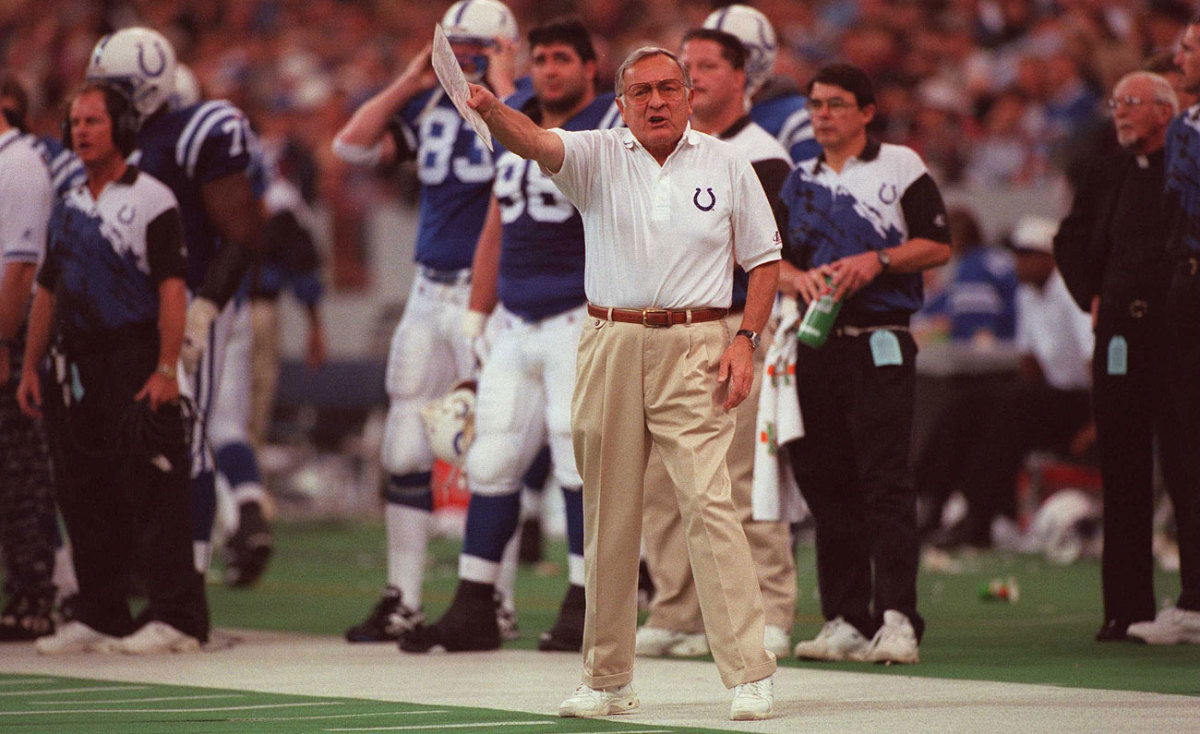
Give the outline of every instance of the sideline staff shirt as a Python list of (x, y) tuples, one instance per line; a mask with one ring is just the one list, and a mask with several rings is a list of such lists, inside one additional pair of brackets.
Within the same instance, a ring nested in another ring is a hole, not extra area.
[[(852, 255), (894, 247), (919, 237), (950, 244), (944, 201), (918, 153), (906, 147), (869, 140), (859, 156), (847, 160), (839, 174), (826, 164), (824, 155), (795, 167), (779, 196), (789, 211), (788, 226), (789, 260), (801, 269), (811, 269)], [(910, 314), (921, 308), (923, 301), (922, 273), (895, 274), (886, 272), (852, 296), (842, 309), (842, 319), (854, 313), (905, 312)]]
[(689, 124), (676, 148), (661, 167), (628, 129), (571, 132), (555, 129), (566, 149), (562, 169), (550, 177), (582, 214), (586, 245), (585, 292), (590, 302), (603, 307), (680, 309), (731, 306), (734, 261), (747, 271), (780, 258), (780, 240), (766, 195), (750, 163), (727, 143), (693, 130)]
[(3, 257), (3, 263), (14, 262), (38, 264), (45, 250), (46, 230), (53, 200), (50, 178), (41, 156), (34, 148), (29, 138), (12, 129), (0, 136), (0, 253)]
[(39, 285), (53, 292), (62, 283), (59, 307), (69, 347), (101, 347), (112, 345), (111, 336), (131, 327), (155, 326), (159, 315), (158, 285), (166, 278), (185, 276), (187, 254), (177, 199), (167, 186), (131, 165), (119, 179), (106, 185), (94, 200), (85, 182), (57, 201), (51, 219), (46, 258), (36, 280)]

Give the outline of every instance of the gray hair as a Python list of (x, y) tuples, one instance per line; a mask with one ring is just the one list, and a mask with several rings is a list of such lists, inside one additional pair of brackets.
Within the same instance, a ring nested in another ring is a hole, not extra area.
[(616, 96), (622, 96), (625, 91), (624, 73), (638, 62), (646, 58), (657, 55), (664, 55), (674, 62), (681, 71), (685, 87), (689, 89), (693, 86), (690, 75), (676, 54), (661, 47), (649, 46), (644, 46), (635, 50), (628, 55), (616, 72), (615, 83), (615, 92)]
[(1114, 87), (1114, 91), (1127, 81), (1144, 80), (1150, 83), (1154, 89), (1154, 102), (1165, 104), (1171, 108), (1173, 116), (1179, 112), (1179, 103), (1177, 93), (1165, 77), (1156, 73), (1145, 71), (1134, 71), (1123, 76)]

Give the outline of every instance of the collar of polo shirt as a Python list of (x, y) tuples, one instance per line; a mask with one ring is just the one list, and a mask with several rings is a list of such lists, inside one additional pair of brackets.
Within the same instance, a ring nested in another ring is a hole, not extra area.
[[(632, 132), (626, 126), (619, 129), (622, 142), (626, 148), (631, 149), (636, 145), (645, 149), (643, 145), (635, 138)], [(689, 121), (686, 126), (680, 141), (695, 146), (699, 141), (699, 137), (701, 134), (693, 129)], [(679, 143), (675, 148), (678, 149)]]

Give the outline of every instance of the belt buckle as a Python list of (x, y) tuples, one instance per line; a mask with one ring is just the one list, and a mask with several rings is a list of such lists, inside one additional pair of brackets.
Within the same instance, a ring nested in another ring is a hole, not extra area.
[[(665, 328), (671, 325), (669, 310), (664, 308), (648, 308), (642, 310), (642, 326), (650, 328)], [(647, 318), (652, 314), (661, 314), (663, 318), (663, 323), (651, 323)]]
[(1135, 299), (1130, 304), (1129, 310), (1130, 316), (1134, 319), (1138, 319), (1142, 318), (1147, 314), (1148, 308), (1148, 304), (1146, 301), (1139, 299)]

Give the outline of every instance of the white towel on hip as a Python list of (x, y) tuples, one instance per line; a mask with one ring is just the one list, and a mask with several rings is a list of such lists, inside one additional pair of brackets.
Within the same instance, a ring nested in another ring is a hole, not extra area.
[(752, 515), (754, 520), (797, 522), (807, 514), (807, 508), (801, 496), (786, 454), (786, 444), (804, 436), (804, 428), (796, 390), (797, 333), (801, 317), (796, 299), (784, 297), (780, 307), (781, 319), (765, 359), (763, 380), (759, 398), (752, 494)]

